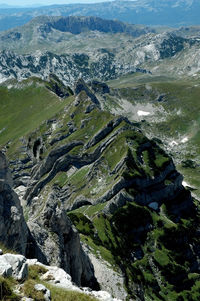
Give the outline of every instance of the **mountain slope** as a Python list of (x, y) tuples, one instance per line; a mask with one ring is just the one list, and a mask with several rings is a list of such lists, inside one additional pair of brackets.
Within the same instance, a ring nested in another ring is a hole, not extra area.
[[(28, 24), (22, 29), (12, 31), (0, 35), (1, 44), (0, 49), (4, 49), (0, 54), (0, 82), (13, 78), (20, 80), (33, 76), (41, 77), (46, 80), (50, 73), (54, 73), (66, 84), (73, 84), (80, 76), (87, 80), (95, 79), (107, 80), (115, 78), (121, 75), (138, 71), (139, 72), (161, 76), (168, 76), (169, 78), (186, 77), (196, 75), (198, 78), (199, 68), (199, 40), (198, 36), (186, 37), (178, 36), (178, 32), (149, 33), (143, 34), (144, 29), (138, 29), (141, 35), (137, 38), (125, 33), (118, 33), (114, 34), (111, 32), (88, 31), (77, 34), (73, 34), (56, 29), (52, 29), (52, 24), (61, 22), (61, 26), (65, 19), (61, 18), (52, 18), (50, 23), (47, 22), (48, 18), (42, 18), (43, 22), (42, 28), (36, 19), (32, 24), (31, 28)], [(98, 20), (94, 18), (88, 18), (92, 23), (97, 21), (96, 27), (98, 25)], [(75, 19), (80, 26), (82, 19)]]
[[(71, 44), (76, 42), (80, 52), (84, 44), (87, 44), (87, 40), (92, 38), (98, 40), (102, 35), (102, 39), (106, 39), (110, 38), (111, 41), (106, 41), (107, 47), (108, 47), (114, 37), (117, 41), (118, 36), (120, 40), (124, 35), (124, 39), (135, 38), (150, 32), (155, 32), (155, 30), (141, 25), (132, 25), (114, 20), (107, 20), (96, 17), (80, 17), (76, 16), (64, 17), (54, 17), (56, 16), (49, 17), (41, 16), (35, 18), (23, 26), (0, 33), (0, 39), (2, 43), (0, 49), (5, 50), (13, 50), (18, 53), (31, 53), (38, 49), (42, 51), (43, 49), (55, 52), (62, 51), (61, 53), (69, 52)], [(84, 42), (80, 41), (84, 38)], [(100, 48), (104, 44), (101, 44)]]
[(199, 81), (197, 75), (186, 79), (182, 78), (174, 80), (173, 81), (166, 77), (138, 75), (125, 76), (109, 83), (114, 89), (110, 89), (110, 96), (104, 100), (104, 105), (112, 111), (128, 117), (132, 120), (139, 122), (142, 130), (150, 137), (154, 137), (158, 138), (161, 144), (169, 154), (173, 156), (175, 162), (178, 169), (183, 173), (185, 185), (191, 187), (192, 193), (198, 200), (200, 196), (199, 187), (199, 163), (200, 157), (199, 134)]
[[(102, 288), (107, 287), (116, 297), (140, 300), (148, 299), (152, 300), (176, 300), (190, 296), (195, 300), (199, 299), (198, 228), (198, 212), (190, 194), (182, 185), (182, 176), (177, 172), (171, 159), (155, 142), (145, 137), (136, 123), (131, 122), (126, 118), (101, 110), (102, 101), (94, 94), (94, 90), (101, 91), (105, 97), (109, 92), (109, 86), (94, 81), (89, 88), (81, 79), (74, 88), (75, 96), (59, 99), (65, 105), (60, 112), (55, 101), (56, 116), (52, 113), (50, 119), (38, 125), (34, 131), (19, 133), (17, 141), (10, 141), (7, 150), (14, 179), (15, 188), (21, 197), (28, 225), (35, 243), (26, 253), (30, 256), (37, 257), (50, 263), (60, 261), (60, 266), (64, 265), (57, 247), (58, 243), (67, 244), (68, 240), (64, 221), (68, 216), (79, 231), (83, 247), (93, 263), (96, 277)], [(50, 86), (40, 80), (32, 79), (30, 86), (35, 92), (40, 85)], [(99, 265), (104, 266), (107, 276), (103, 279), (97, 278)], [(83, 269), (84, 281), (88, 274)], [(79, 268), (79, 263), (71, 273)], [(8, 93), (12, 93), (13, 86)]]

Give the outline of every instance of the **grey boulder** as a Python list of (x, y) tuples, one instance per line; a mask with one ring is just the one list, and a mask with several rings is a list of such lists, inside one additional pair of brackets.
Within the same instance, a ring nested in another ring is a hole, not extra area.
[(51, 301), (51, 295), (50, 290), (47, 289), (44, 285), (40, 284), (36, 284), (34, 287), (35, 290), (38, 291), (42, 292), (44, 295), (44, 297), (45, 301)]
[(8, 277), (12, 276), (15, 279), (19, 281), (25, 280), (28, 276), (28, 265), (26, 261), (26, 258), (22, 255), (17, 255), (8, 253), (1, 256), (0, 257), (0, 275), (5, 276), (3, 277)]

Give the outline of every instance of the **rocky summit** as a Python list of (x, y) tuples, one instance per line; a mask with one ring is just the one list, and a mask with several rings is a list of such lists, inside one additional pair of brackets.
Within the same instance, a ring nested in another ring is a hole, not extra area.
[[(176, 169), (172, 159), (158, 144), (158, 140), (147, 138), (141, 130), (141, 124), (116, 113), (112, 114), (108, 108), (113, 98), (113, 90), (106, 84), (96, 80), (86, 83), (83, 79), (79, 79), (74, 86), (67, 87), (54, 75), (50, 75), (48, 82), (37, 78), (31, 78), (22, 82), (10, 81), (0, 88), (2, 99), (6, 99), (6, 104), (2, 102), (1, 113), (8, 112), (13, 115), (13, 120), (4, 119), (1, 138), (0, 174), (2, 186), (0, 192), (2, 229), (0, 238), (3, 245), (15, 250), (30, 259), (36, 258), (42, 264), (49, 266), (56, 266), (69, 274), (73, 282), (80, 287), (89, 287), (95, 291), (102, 290), (106, 291), (115, 298), (122, 300), (199, 300), (199, 217), (198, 206), (190, 191), (183, 186), (183, 177)], [(47, 281), (44, 286), (38, 286), (39, 276), (45, 281), (56, 279), (50, 267), (48, 271), (41, 268), (30, 266), (29, 274), (32, 279), (32, 291), (41, 291), (49, 296), (54, 290)], [(112, 300), (105, 297), (95, 294), (99, 300)], [(28, 279), (23, 285), (27, 296)], [(13, 95), (18, 106), (12, 107)], [(27, 126), (23, 126), (23, 119), (24, 113)], [(12, 121), (17, 125), (13, 131)], [(9, 161), (9, 171), (5, 153)], [(166, 95), (160, 95), (161, 101)]]

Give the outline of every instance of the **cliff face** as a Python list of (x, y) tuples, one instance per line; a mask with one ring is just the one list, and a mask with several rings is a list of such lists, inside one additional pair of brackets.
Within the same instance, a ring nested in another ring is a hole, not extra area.
[(28, 225), (31, 235), (30, 242), (31, 240), (31, 247), (27, 251), (27, 255), (32, 258), (36, 258), (40, 261), (49, 265), (54, 265), (58, 267), (62, 267), (65, 271), (71, 275), (73, 282), (80, 286), (87, 286), (94, 289), (98, 289), (99, 286), (94, 275), (94, 269), (88, 257), (83, 250), (80, 242), (80, 238), (78, 233), (74, 226), (73, 226), (64, 209), (55, 195), (52, 192), (48, 197), (46, 202), (42, 211), (39, 209), (35, 215), (29, 219)]
[[(97, 82), (88, 86), (80, 79), (74, 88), (75, 95), (65, 99), (67, 106), (32, 132), (27, 134), (14, 145), (15, 151), (12, 155), (11, 166), (16, 190), (25, 192), (21, 195), (31, 235), (28, 241), (30, 248), (25, 249), (29, 257), (36, 257), (42, 262), (63, 267), (77, 284), (99, 288), (97, 280), (102, 287), (109, 289), (116, 297), (143, 300), (148, 297), (152, 300), (176, 300), (174, 296), (185, 298), (189, 293), (198, 294), (195, 275), (199, 273), (198, 220), (197, 210), (189, 192), (182, 185), (183, 178), (176, 170), (172, 160), (155, 142), (146, 138), (140, 130), (137, 123), (130, 122), (127, 118), (113, 115), (107, 111), (101, 110), (101, 101), (95, 96), (93, 88), (97, 89)], [(105, 264), (106, 277), (102, 279), (99, 272)], [(112, 291), (115, 279), (118, 284), (118, 289)], [(107, 87), (103, 93), (110, 93)]]
[(67, 216), (62, 206), (58, 206), (58, 202), (52, 194), (50, 194), (41, 213), (41, 207), (38, 211), (39, 217), (32, 217), (27, 225), (24, 218), (23, 211), (19, 198), (12, 188), (13, 184), (12, 178), (5, 155), (1, 151), (0, 153), (0, 232), (0, 242), (7, 247), (15, 251), (32, 258), (36, 258), (44, 263), (55, 265), (64, 269), (71, 274), (73, 281), (80, 286), (88, 286), (95, 289), (99, 288), (97, 281), (94, 275), (94, 269), (88, 257), (84, 252), (80, 244), (80, 239), (78, 233)]
[(12, 179), (11, 174), (9, 170), (5, 155), (0, 151), (0, 241), (4, 243), (8, 247), (24, 255), (27, 247), (28, 229), (26, 223), (24, 219), (23, 210), (20, 204), (19, 198), (12, 188)]

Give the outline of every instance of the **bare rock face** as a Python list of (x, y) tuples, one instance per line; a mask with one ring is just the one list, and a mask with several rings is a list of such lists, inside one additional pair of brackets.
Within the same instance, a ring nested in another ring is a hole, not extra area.
[(11, 254), (8, 253), (1, 256), (0, 257), (0, 275), (4, 276), (5, 277), (12, 277), (17, 280), (20, 281), (21, 281), (25, 280), (28, 276), (28, 264), (26, 263), (26, 259), (25, 257), (21, 255)]
[(74, 91), (75, 91), (75, 95), (78, 95), (81, 91), (85, 91), (86, 95), (90, 98), (92, 102), (98, 106), (100, 105), (99, 101), (95, 95), (95, 93), (94, 95), (86, 84), (83, 79), (80, 78), (75, 84)]
[(80, 243), (79, 234), (67, 216), (62, 204), (58, 201), (53, 193), (51, 193), (48, 198), (42, 211), (39, 216), (31, 219), (28, 223), (29, 228), (32, 236), (30, 244), (30, 248), (28, 251), (28, 256), (32, 258), (36, 257), (40, 261), (46, 264), (62, 267), (65, 271), (71, 275), (73, 281), (79, 286), (88, 286), (92, 288), (99, 289), (96, 278), (94, 276), (94, 270), (88, 256), (84, 252)]
[(23, 212), (19, 199), (17, 195), (12, 188), (12, 180), (6, 159), (5, 155), (0, 151), (0, 241), (9, 248), (10, 248), (22, 254), (26, 254), (25, 253), (27, 242), (28, 231), (26, 223), (24, 219)]

